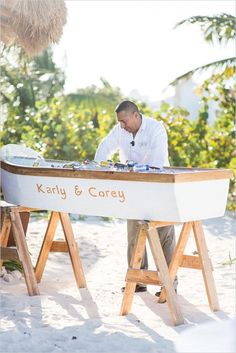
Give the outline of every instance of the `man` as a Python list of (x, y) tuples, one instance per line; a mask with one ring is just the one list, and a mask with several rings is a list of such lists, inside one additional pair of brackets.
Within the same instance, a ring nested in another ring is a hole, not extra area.
[[(139, 164), (146, 164), (157, 167), (169, 166), (168, 155), (168, 146), (167, 135), (163, 123), (151, 118), (146, 117), (141, 114), (136, 104), (127, 100), (122, 102), (117, 106), (115, 111), (117, 115), (118, 123), (99, 145), (95, 155), (96, 162), (104, 161), (110, 158), (112, 154), (119, 151), (120, 162), (125, 163), (129, 160)], [(173, 226), (158, 228), (159, 237), (168, 266), (171, 260), (175, 246), (175, 235)], [(127, 220), (128, 249), (127, 254), (128, 263), (130, 263), (132, 251), (135, 243), (138, 229), (138, 220)], [(140, 269), (148, 269), (148, 264), (146, 249)], [(140, 283), (136, 285), (136, 292), (143, 292), (147, 290), (146, 285)], [(176, 279), (174, 285), (176, 290), (177, 283)], [(160, 291), (155, 294), (160, 296)]]

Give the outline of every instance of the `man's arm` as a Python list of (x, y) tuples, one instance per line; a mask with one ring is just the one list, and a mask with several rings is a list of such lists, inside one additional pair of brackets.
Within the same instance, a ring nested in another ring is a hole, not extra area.
[(112, 154), (116, 152), (119, 147), (118, 138), (118, 126), (116, 125), (111, 131), (102, 141), (99, 145), (96, 152), (94, 159), (96, 162), (104, 161), (110, 158)]

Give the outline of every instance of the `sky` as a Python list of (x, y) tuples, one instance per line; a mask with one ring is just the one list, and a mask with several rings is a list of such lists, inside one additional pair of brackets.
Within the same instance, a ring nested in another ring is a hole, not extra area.
[(58, 66), (64, 69), (66, 74), (66, 82), (65, 89), (66, 93), (73, 92), (78, 89), (93, 85), (101, 86), (101, 77), (105, 78), (113, 87), (119, 87), (124, 95), (129, 96), (138, 91), (141, 96), (153, 101), (157, 101), (169, 94), (170, 90), (163, 92), (169, 84), (177, 77), (192, 69), (211, 62), (236, 55), (234, 42), (227, 46), (211, 45), (205, 42), (199, 26), (193, 25), (184, 25), (174, 30), (176, 23), (191, 16), (200, 15), (212, 15), (219, 14), (224, 12), (235, 15), (235, 0), (209, 1), (201, 0), (195, 1), (187, 0), (183, 1), (173, 0), (161, 1), (157, 0), (151, 1), (127, 1), (123, 0), (117, 1), (92, 1), (68, 0), (66, 4), (68, 11), (68, 17), (61, 40), (54, 48), (54, 58)]

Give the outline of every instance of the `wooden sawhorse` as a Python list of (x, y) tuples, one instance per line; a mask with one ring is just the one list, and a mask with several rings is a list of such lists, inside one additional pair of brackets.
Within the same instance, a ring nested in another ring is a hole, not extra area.
[[(24, 276), (29, 295), (40, 295), (37, 283), (41, 281), (43, 273), (49, 253), (50, 252), (69, 252), (73, 270), (78, 288), (83, 288), (87, 286), (79, 254), (79, 249), (75, 240), (68, 213), (52, 212), (48, 224), (41, 249), (38, 258), (36, 266), (34, 270), (29, 253), (25, 237), (25, 233), (22, 224), (20, 213), (26, 212), (37, 211), (37, 209), (13, 205), (2, 202), (1, 206), (3, 217), (2, 226), (0, 236), (0, 247), (1, 251), (0, 268), (1, 268), (3, 260), (18, 259), (22, 262), (24, 272)], [(66, 241), (52, 241), (59, 221), (61, 222)], [(14, 239), (17, 249), (7, 247), (9, 235), (12, 228)]]
[[(26, 212), (35, 211), (35, 209), (24, 207), (11, 205), (4, 202), (1, 203), (1, 207), (3, 218), (1, 231), (0, 236), (0, 246), (1, 252), (0, 269), (2, 266), (3, 260), (7, 260), (18, 259), (21, 261), (23, 268), (25, 281), (27, 286), (28, 294), (31, 296), (40, 294), (37, 284), (34, 271), (28, 249), (25, 237), (25, 233), (22, 224), (20, 216), (20, 212)], [(9, 237), (11, 229), (13, 234), (14, 240), (16, 245), (16, 249), (11, 248), (7, 247)]]
[[(35, 275), (38, 283), (40, 282), (45, 268), (46, 262), (48, 258), (49, 252), (69, 252), (70, 257), (74, 274), (78, 288), (83, 288), (87, 287), (86, 280), (84, 274), (82, 265), (79, 254), (79, 249), (74, 237), (73, 231), (68, 213), (56, 212), (52, 211), (47, 228), (38, 258), (35, 269)], [(65, 241), (53, 241), (55, 233), (59, 220), (60, 220), (65, 237)]]
[[(168, 268), (156, 229), (164, 226), (177, 224), (177, 222), (159, 222), (152, 221), (148, 222), (140, 222), (140, 226), (129, 269), (127, 271), (126, 279), (126, 284), (121, 307), (121, 315), (127, 315), (131, 308), (136, 285), (138, 283), (161, 285), (163, 288), (159, 300), (159, 304), (166, 300), (168, 305), (174, 326), (184, 323), (184, 319), (181, 311), (173, 285), (173, 283), (179, 267), (198, 269), (202, 270), (206, 290), (210, 308), (213, 312), (219, 310), (219, 306), (214, 279), (212, 274), (213, 268), (209, 257), (206, 243), (201, 221), (184, 222), (174, 253), (172, 260)], [(157, 270), (153, 271), (140, 269), (146, 243), (146, 239), (148, 239), (151, 251)], [(191, 229), (193, 229), (194, 236), (198, 252), (198, 256), (183, 255)]]

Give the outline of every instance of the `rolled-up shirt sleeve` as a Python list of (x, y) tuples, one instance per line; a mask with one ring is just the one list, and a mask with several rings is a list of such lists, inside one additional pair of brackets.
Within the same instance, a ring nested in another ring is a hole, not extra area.
[(97, 149), (94, 159), (97, 162), (104, 161), (110, 158), (119, 148), (119, 134), (118, 127), (117, 124), (103, 140), (102, 140)]

